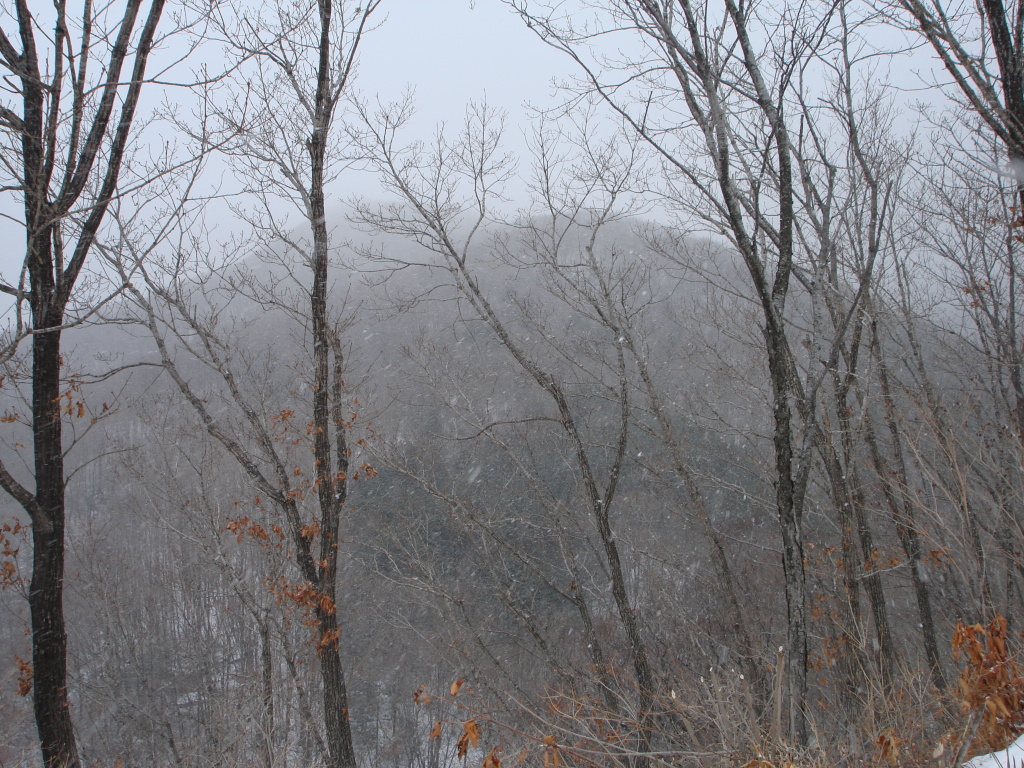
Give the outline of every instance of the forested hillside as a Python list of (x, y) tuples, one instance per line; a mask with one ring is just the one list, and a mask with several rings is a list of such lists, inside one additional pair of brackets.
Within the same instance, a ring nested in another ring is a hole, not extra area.
[(429, 135), (417, 135), (413, 94), (393, 103), (364, 89), (359, 60), (388, 20), (389, 0), (251, 3), (141, 0), (40, 8), (15, 0), (0, 14), (2, 214), (17, 231), (0, 266), (5, 323), (0, 362), (0, 766), (364, 766), (369, 767), (952, 766), (1008, 746), (1024, 731), (1024, 350), (1018, 326), (1024, 229), (1024, 8), (995, 1), (954, 7), (916, 1), (816, 3), (655, 0), (505, 3), (508, 25), (525, 25), (577, 73), (528, 124), (511, 125), (498, 105), (472, 102)]

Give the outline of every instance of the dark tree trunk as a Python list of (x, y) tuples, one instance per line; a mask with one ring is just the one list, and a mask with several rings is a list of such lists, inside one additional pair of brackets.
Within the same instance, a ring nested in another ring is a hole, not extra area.
[[(314, 371), (313, 401), (314, 453), (316, 464), (316, 485), (320, 512), (321, 547), (316, 586), (324, 600), (317, 612), (319, 636), (318, 651), (322, 679), (325, 722), (330, 768), (355, 768), (356, 764), (349, 713), (346, 683), (340, 653), (340, 627), (337, 620), (336, 587), (340, 520), (347, 493), (348, 452), (345, 441), (345, 426), (341, 413), (341, 354), (328, 314), (328, 282), (329, 236), (326, 220), (325, 191), (325, 165), (329, 124), (333, 113), (331, 45), (332, 0), (319, 0), (320, 33), (318, 70), (312, 131), (308, 144), (311, 166), (309, 201), (313, 240), (311, 311)], [(332, 379), (331, 352), (335, 357), (335, 371)], [(336, 450), (332, 452), (332, 433)], [(332, 392), (335, 400), (332, 415)]]
[(797, 744), (806, 744), (807, 734), (804, 707), (807, 691), (807, 671), (808, 649), (806, 626), (806, 582), (802, 530), (802, 490), (794, 475), (792, 416), (789, 400), (793, 385), (790, 381), (788, 361), (783, 342), (770, 329), (767, 334), (768, 357), (773, 387), (775, 425), (773, 437), (776, 463), (776, 506), (782, 538), (782, 561), (786, 593), (787, 625), (787, 652), (786, 659), (789, 694), (789, 719), (791, 736)]
[(269, 622), (265, 620), (259, 620), (262, 694), (262, 735), (264, 751), (264, 759), (266, 768), (273, 768), (275, 752), (277, 744), (275, 719), (273, 675), (273, 659), (271, 647), (271, 636)]
[[(35, 717), (45, 765), (49, 768), (77, 768), (79, 762), (67, 695), (66, 630), (63, 610), (65, 501), (60, 402), (60, 331), (33, 335), (33, 387), (32, 404), (35, 459), (36, 494), (41, 520), (33, 523), (33, 569), (29, 592), (33, 649), (33, 698)], [(59, 324), (46, 317), (49, 328)]]
[[(79, 762), (67, 692), (67, 637), (63, 609), (65, 530), (65, 479), (61, 413), (61, 336), (73, 291), (117, 187), (123, 157), (127, 147), (153, 41), (163, 8), (163, 0), (153, 0), (141, 30), (137, 25), (144, 0), (126, 0), (122, 18), (107, 29), (96, 29), (97, 19), (89, 15), (79, 22), (67, 19), (65, 2), (52, 4), (56, 18), (45, 22), (53, 56), (40, 52), (35, 35), (44, 25), (26, 0), (15, 0), (12, 11), (17, 21), (20, 52), (6, 34), (0, 32), (0, 57), (22, 102), (21, 116), (3, 106), (3, 127), (20, 138), (5, 149), (5, 166), (20, 178), (16, 187), (23, 203), (26, 248), (23, 269), (29, 285), (0, 286), (2, 291), (31, 309), (32, 379), (31, 408), (34, 490), (22, 486), (0, 461), (0, 486), (19, 503), (32, 519), (33, 569), (29, 592), (33, 653), (33, 705), (45, 768), (78, 768)], [(104, 74), (95, 82), (85, 82), (84, 57), (96, 59), (95, 42), (105, 38), (109, 57), (99, 63)], [(81, 50), (74, 54), (70, 30), (79, 29)], [(68, 219), (74, 207), (87, 212), (81, 222)], [(69, 71), (84, 79), (68, 90)], [(125, 79), (122, 71), (130, 61), (131, 74)], [(57, 158), (65, 155), (68, 165), (62, 169)]]
[(350, 723), (347, 688), (337, 640), (332, 641), (328, 639), (335, 637), (339, 628), (333, 613), (325, 615), (318, 616), (318, 627), (322, 641), (328, 640), (327, 645), (320, 648), (320, 666), (322, 682), (324, 687), (323, 695), (328, 752), (331, 765), (341, 768), (355, 768), (356, 762)]

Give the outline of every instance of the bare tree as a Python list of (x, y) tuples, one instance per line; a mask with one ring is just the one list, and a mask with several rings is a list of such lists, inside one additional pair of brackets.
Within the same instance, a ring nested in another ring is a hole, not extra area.
[[(824, 128), (803, 132), (803, 126), (820, 123), (807, 108), (805, 76), (837, 37), (832, 8), (814, 10), (805, 5), (781, 15), (763, 6), (742, 6), (728, 1), (720, 12), (705, 3), (631, 1), (599, 3), (595, 18), (580, 21), (554, 6), (510, 3), (545, 42), (568, 55), (580, 66), (579, 91), (596, 96), (651, 146), (665, 165), (667, 198), (678, 201), (680, 210), (728, 239), (741, 256), (763, 323), (763, 352), (771, 386), (774, 503), (782, 537), (782, 561), (786, 584), (788, 685), (792, 734), (802, 743), (807, 733), (802, 709), (807, 692), (807, 585), (803, 536), (804, 512), (818, 436), (818, 394), (868, 281), (860, 279), (853, 304), (844, 308), (831, 328), (816, 324), (807, 332), (799, 331), (789, 297), (802, 287), (815, 317), (824, 318), (827, 266), (834, 247), (828, 225), (833, 200), (827, 174), (823, 188), (810, 171)], [(636, 55), (615, 61), (594, 53), (592, 42), (607, 34), (629, 34)], [(802, 333), (810, 334), (810, 354), (803, 357), (795, 341)], [(679, 128), (677, 111), (688, 116)], [(663, 104), (676, 105), (662, 113)]]
[(126, 185), (124, 167), (138, 128), (136, 115), (156, 44), (161, 40), (159, 29), (165, 6), (164, 0), (132, 0), (101, 7), (86, 3), (77, 19), (62, 1), (47, 11), (24, 0), (18, 0), (10, 9), (0, 35), (0, 59), (8, 74), (0, 117), (4, 190), (22, 210), (17, 219), (25, 233), (25, 253), (19, 277), (0, 287), (14, 301), (16, 322), (4, 342), (4, 358), (9, 359), (27, 338), (31, 345), (32, 482), (26, 483), (0, 464), (0, 484), (24, 509), (33, 524), (33, 575), (29, 590), (33, 643), (33, 701), (44, 764), (59, 767), (79, 765), (68, 694), (64, 597), (66, 457), (62, 410), (61, 344), (65, 328), (85, 320), (99, 298), (81, 290), (82, 278), (98, 239), (102, 237), (109, 208), (128, 187), (138, 191), (150, 182), (139, 164)]
[(965, 106), (980, 118), (1004, 146), (1009, 163), (1008, 176), (1015, 181), (1018, 199), (1016, 205), (1024, 208), (1024, 10), (1019, 2), (1005, 3), (1001, 0), (988, 0), (972, 5), (952, 5), (939, 0), (898, 0), (882, 7), (897, 25), (914, 29), (929, 43), (953, 81), (952, 87), (965, 99)]
[[(278, 585), (282, 594), (304, 607), (314, 619), (325, 723), (326, 761), (333, 768), (350, 768), (356, 764), (350, 721), (348, 690), (341, 658), (342, 633), (337, 596), (340, 536), (350, 481), (371, 470), (350, 466), (352, 451), (346, 437), (352, 421), (346, 394), (342, 314), (330, 307), (331, 230), (327, 218), (327, 190), (345, 161), (337, 128), (339, 105), (350, 87), (361, 42), (381, 1), (359, 4), (321, 0), (315, 3), (295, 2), (255, 11), (244, 3), (217, 5), (208, 37), (219, 37), (237, 66), (236, 75), (213, 86), (203, 102), (204, 123), (189, 129), (201, 137), (215, 136), (253, 205), (235, 209), (255, 233), (249, 247), (272, 264), (269, 279), (243, 269), (232, 284), (203, 288), (210, 262), (186, 241), (196, 233), (183, 233), (183, 247), (160, 269), (144, 269), (149, 292), (132, 289), (169, 375), (201, 420), (208, 434), (223, 446), (276, 511), (293, 551), (299, 582)], [(241, 339), (233, 336), (231, 312), (247, 299), (283, 312), (294, 324), (311, 373), (303, 388), (311, 402), (303, 404), (297, 390), (284, 387), (280, 409), (272, 410), (264, 399), (265, 376), (237, 347)], [(181, 357), (193, 357), (219, 376), (223, 400), (235, 420), (230, 423), (211, 408)], [(297, 210), (310, 235), (288, 225), (280, 203)], [(300, 445), (311, 451), (311, 465), (303, 466)]]
[[(642, 764), (650, 747), (657, 684), (613, 517), (632, 424), (632, 380), (625, 337), (619, 324), (632, 302), (639, 303), (643, 269), (627, 259), (603, 261), (595, 249), (599, 232), (630, 210), (629, 191), (639, 159), (636, 143), (616, 138), (581, 152), (577, 165), (563, 158), (543, 131), (537, 141), (536, 209), (513, 228), (514, 234), (488, 242), (504, 187), (514, 163), (501, 149), (502, 119), (486, 106), (470, 107), (463, 129), (455, 140), (440, 134), (432, 147), (401, 143), (400, 135), (411, 109), (407, 101), (372, 113), (363, 107), (366, 129), (358, 138), (363, 153), (396, 199), (385, 205), (359, 204), (355, 219), (375, 232), (408, 237), (424, 248), (423, 261), (368, 252), (387, 268), (399, 269), (417, 265), (443, 276), (474, 319), (484, 324), (544, 403), (543, 413), (507, 419), (484, 419), (477, 430), (507, 451), (532, 451), (518, 444), (513, 449), (499, 433), (532, 422), (552, 425), (579, 489), (574, 500), (596, 532), (595, 553), (608, 580), (604, 588), (611, 592), (617, 622), (625, 638), (636, 693), (635, 714), (632, 742)], [(516, 268), (539, 269), (549, 274), (548, 289), (594, 326), (603, 342), (592, 367), (584, 365), (577, 351), (565, 348), (530, 313), (528, 299), (514, 301), (520, 308), (519, 322), (531, 323), (556, 356), (549, 359), (505, 316), (477, 264), (495, 258)], [(546, 583), (578, 610), (601, 693), (611, 713), (620, 710), (613, 697), (621, 695), (594, 629), (594, 610), (579, 570), (580, 552), (570, 545), (562, 549), (569, 589), (554, 576)], [(546, 489), (542, 471), (523, 456), (510, 457), (530, 496), (548, 497), (557, 508), (557, 493)], [(576, 390), (591, 391), (610, 406), (611, 420), (604, 437), (586, 417), (585, 400)], [(457, 509), (467, 506), (433, 486), (433, 492)], [(519, 618), (530, 626), (529, 611), (518, 610)], [(513, 555), (528, 564), (534, 555)]]

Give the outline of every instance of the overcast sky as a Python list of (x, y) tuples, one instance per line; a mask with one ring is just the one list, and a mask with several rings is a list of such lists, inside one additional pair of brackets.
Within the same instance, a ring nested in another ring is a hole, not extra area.
[(386, 0), (382, 7), (388, 17), (382, 27), (365, 40), (358, 87), (366, 92), (398, 97), (409, 83), (415, 87), (421, 111), (437, 119), (460, 118), (466, 101), (486, 96), (491, 103), (515, 110), (526, 100), (545, 102), (551, 96), (551, 78), (570, 72), (569, 61), (546, 46), (499, 0)]
[[(522, 151), (521, 131), (527, 114), (523, 104), (529, 101), (540, 107), (554, 102), (553, 78), (565, 77), (572, 71), (569, 61), (543, 44), (501, 0), (385, 0), (379, 12), (380, 27), (365, 39), (361, 50), (359, 77), (354, 86), (368, 98), (394, 102), (410, 88), (414, 90), (417, 114), (406, 135), (408, 139), (428, 139), (441, 121), (460, 125), (469, 101), (487, 99), (488, 103), (508, 111), (508, 137), (511, 150)], [(336, 201), (354, 194), (373, 196), (379, 193), (379, 183), (367, 174), (350, 174), (331, 190)], [(0, 254), (0, 274), (14, 281), (22, 260), (19, 255)], [(0, 221), (0, 236), (22, 240), (24, 235), (16, 221)], [(152, 106), (156, 106), (163, 97), (154, 92)], [(3, 204), (9, 205), (17, 202), (4, 198)]]
[[(552, 83), (575, 75), (571, 60), (543, 44), (501, 0), (385, 0), (379, 13), (380, 26), (362, 42), (359, 74), (355, 87), (367, 98), (394, 102), (410, 88), (414, 91), (417, 116), (404, 135), (407, 140), (430, 138), (439, 123), (448, 122), (455, 128), (461, 124), (468, 102), (484, 99), (508, 113), (506, 148), (519, 154), (525, 149), (521, 134), (528, 126), (527, 102), (538, 107), (553, 106), (558, 98)], [(355, 194), (370, 197), (380, 196), (379, 182), (368, 174), (349, 173), (330, 189), (335, 205)], [(22, 253), (0, 254), (0, 274), (15, 281)], [(0, 237), (22, 240), (24, 235), (16, 221), (0, 221)], [(4, 197), (0, 206), (16, 204), (11, 196)], [(160, 101), (160, 92), (153, 91), (154, 106)]]
[[(356, 88), (369, 98), (379, 97), (383, 101), (396, 101), (411, 87), (415, 92), (416, 116), (406, 135), (410, 139), (429, 139), (442, 121), (458, 128), (470, 102), (483, 100), (508, 112), (507, 135), (508, 149), (523, 152), (522, 132), (528, 122), (527, 102), (539, 108), (555, 104), (557, 96), (551, 82), (574, 74), (570, 60), (542, 43), (502, 0), (387, 0), (380, 6), (386, 17), (382, 26), (365, 39)], [(373, 178), (349, 178), (353, 190), (371, 196), (380, 188)]]

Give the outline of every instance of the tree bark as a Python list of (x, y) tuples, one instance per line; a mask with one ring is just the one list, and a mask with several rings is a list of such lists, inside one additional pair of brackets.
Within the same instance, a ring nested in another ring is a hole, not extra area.
[[(32, 386), (33, 438), (35, 457), (36, 497), (42, 520), (33, 522), (33, 569), (29, 592), (33, 653), (33, 704), (44, 764), (48, 768), (76, 768), (80, 765), (71, 717), (67, 688), (67, 638), (63, 606), (65, 531), (64, 469), (60, 404), (60, 331), (38, 333), (33, 336), (33, 377)], [(43, 311), (35, 323), (37, 328), (58, 327), (61, 322)]]
[[(317, 567), (317, 590), (327, 601), (317, 609), (319, 638), (318, 649), (323, 687), (325, 723), (331, 768), (355, 768), (356, 762), (350, 722), (347, 689), (340, 653), (340, 627), (337, 620), (336, 588), (340, 519), (346, 496), (348, 464), (340, 402), (336, 402), (332, 420), (331, 395), (336, 391), (340, 399), (341, 369), (340, 351), (334, 341), (328, 314), (328, 284), (329, 234), (326, 221), (325, 188), (325, 165), (328, 131), (334, 107), (331, 97), (332, 76), (331, 45), (332, 0), (318, 0), (320, 27), (317, 80), (311, 135), (307, 144), (311, 165), (309, 196), (310, 218), (313, 234), (313, 280), (311, 292), (311, 326), (313, 346), (313, 448), (316, 470), (315, 486), (320, 510), (321, 536), (320, 563)], [(337, 455), (332, 455), (331, 431), (336, 433)], [(333, 349), (337, 370), (332, 382), (331, 359)]]

